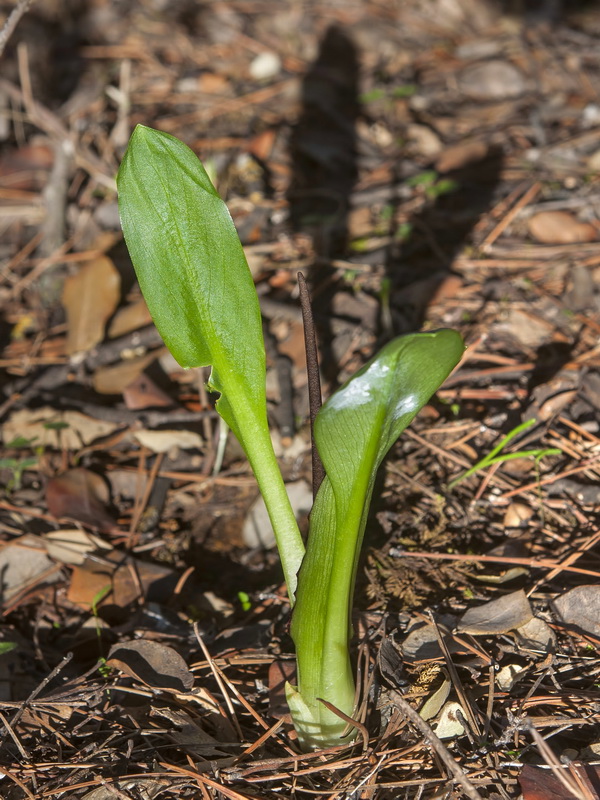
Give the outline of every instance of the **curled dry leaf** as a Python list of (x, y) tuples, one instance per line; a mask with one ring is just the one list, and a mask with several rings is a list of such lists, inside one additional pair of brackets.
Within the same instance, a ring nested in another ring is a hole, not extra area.
[(451, 681), (445, 676), (442, 684), (434, 691), (430, 694), (419, 711), (420, 716), (426, 720), (432, 719), (438, 714), (446, 701), (449, 695), (451, 687)]
[(109, 498), (108, 488), (102, 477), (91, 471), (81, 468), (75, 468), (51, 479), (46, 486), (46, 500), (49, 512), (58, 519), (65, 517), (78, 520), (83, 523), (99, 530), (112, 531), (115, 527), (115, 521), (106, 508)]
[(595, 241), (598, 237), (598, 230), (590, 223), (580, 221), (573, 215), (564, 211), (542, 211), (532, 216), (528, 222), (528, 229), (531, 236), (540, 243), (549, 244), (564, 244), (588, 242)]
[(496, 676), (496, 684), (501, 691), (509, 691), (523, 675), (526, 669), (523, 665), (517, 664), (507, 664), (500, 669)]
[(147, 640), (136, 640), (115, 645), (111, 648), (107, 662), (111, 666), (120, 670), (126, 674), (152, 688), (172, 690), (180, 692), (189, 691), (193, 686), (194, 678), (183, 658), (172, 648), (156, 642)]
[(574, 796), (583, 797), (593, 800), (598, 797), (597, 787), (600, 780), (600, 767), (589, 764), (580, 764), (570, 763), (567, 773), (574, 785), (580, 787), (580, 793), (575, 795), (567, 791), (563, 783), (552, 770), (529, 764), (524, 765), (519, 776), (519, 783), (521, 788), (523, 800), (544, 800), (564, 798), (571, 800)]
[(120, 276), (112, 261), (105, 255), (83, 265), (77, 273), (66, 280), (63, 291), (62, 300), (67, 315), (67, 353), (72, 354), (90, 349), (103, 340), (106, 322), (114, 312), (120, 300)]
[(482, 605), (469, 609), (462, 617), (457, 626), (459, 632), (474, 635), (491, 635), (503, 633), (519, 628), (531, 620), (533, 615), (528, 599), (523, 590), (519, 590)]

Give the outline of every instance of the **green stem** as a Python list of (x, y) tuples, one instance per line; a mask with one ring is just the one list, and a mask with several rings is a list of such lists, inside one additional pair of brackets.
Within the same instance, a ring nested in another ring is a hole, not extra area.
[(237, 436), (243, 446), (253, 471), (266, 506), (275, 536), (291, 606), (294, 606), (299, 571), (305, 552), (305, 548), (285, 486), (274, 451), (266, 418), (262, 421), (250, 414), (238, 411), (236, 422), (238, 431), (244, 431), (244, 437)]

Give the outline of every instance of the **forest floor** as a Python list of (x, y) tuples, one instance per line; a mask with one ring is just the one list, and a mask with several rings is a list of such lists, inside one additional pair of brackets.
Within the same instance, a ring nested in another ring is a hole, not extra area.
[[(600, 13), (594, 3), (502, 3), (491, 0), (239, 0), (199, 3), (188, 0), (36, 0), (5, 46), (0, 81), (0, 407), (3, 443), (0, 464), (0, 794), (3, 799), (349, 798), (597, 798), (600, 794), (600, 564)], [(375, 493), (356, 588), (353, 651), (361, 694), (355, 717), (363, 724), (357, 743), (310, 754), (300, 753), (283, 698), (283, 680), (294, 666), (287, 602), (278, 560), (256, 504), (258, 490), (241, 449), (230, 434), (225, 445), (203, 370), (182, 370), (166, 350), (148, 316), (120, 231), (114, 179), (130, 135), (138, 122), (175, 134), (200, 156), (232, 212), (259, 292), (268, 358), (267, 391), (276, 452), (306, 522), (311, 475), (304, 347), (296, 275), (305, 273), (313, 298), (326, 397), (394, 335), (443, 327), (458, 329), (467, 343), (464, 360), (389, 453)], [(421, 713), (422, 726), (407, 718), (405, 702)]]

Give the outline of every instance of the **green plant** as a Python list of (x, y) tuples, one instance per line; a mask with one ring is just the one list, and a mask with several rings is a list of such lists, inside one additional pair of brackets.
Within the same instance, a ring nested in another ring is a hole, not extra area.
[(291, 629), (297, 653), (297, 687), (288, 686), (288, 701), (302, 748), (308, 749), (340, 744), (347, 724), (332, 708), (349, 718), (354, 710), (354, 680), (349, 656), (350, 618), (354, 580), (377, 468), (393, 443), (461, 358), (464, 343), (458, 334), (448, 330), (404, 336), (390, 342), (326, 402), (315, 419), (314, 439), (326, 473), (313, 505), (306, 552), (271, 444), (265, 400), (265, 354), (257, 294), (233, 221), (199, 161), (190, 149), (172, 136), (139, 125), (133, 134), (118, 175), (119, 205), (124, 236), (143, 292), (156, 325), (177, 361), (184, 367), (212, 366), (208, 387), (219, 394), (216, 408), (240, 441), (255, 474), (274, 529), (293, 615)]
[(107, 595), (111, 593), (112, 589), (111, 585), (107, 584), (96, 592), (91, 602), (91, 609), (95, 624), (96, 634), (100, 653), (98, 661), (98, 670), (103, 677), (108, 677), (111, 671), (106, 659), (102, 654), (102, 630), (98, 610), (98, 606)]
[(514, 428), (485, 456), (474, 465), (451, 481), (448, 485), (448, 489), (451, 490), (464, 480), (479, 471), (487, 468), (497, 463), (500, 463), (520, 458), (530, 457), (535, 459), (536, 467), (541, 459), (549, 455), (558, 455), (563, 452), (558, 448), (540, 448), (528, 450), (521, 450), (510, 453), (503, 453), (504, 448), (518, 435), (537, 423), (537, 419), (529, 419)]

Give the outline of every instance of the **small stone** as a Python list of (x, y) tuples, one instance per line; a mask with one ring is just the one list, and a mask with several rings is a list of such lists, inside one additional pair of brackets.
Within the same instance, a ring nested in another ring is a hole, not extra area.
[(459, 84), (462, 91), (472, 100), (495, 101), (519, 97), (526, 89), (525, 79), (519, 70), (512, 63), (495, 59), (481, 64), (476, 64), (466, 68), (459, 77)]
[(278, 54), (270, 51), (264, 51), (255, 57), (251, 64), (249, 69), (250, 75), (254, 80), (261, 81), (267, 80), (276, 76), (280, 73), (282, 67), (282, 63)]
[(523, 526), (533, 515), (533, 511), (530, 506), (522, 503), (512, 502), (508, 507), (505, 513), (503, 523), (505, 528), (514, 528)]
[(415, 124), (410, 124), (407, 129), (407, 138), (416, 151), (421, 155), (425, 157), (430, 158), (437, 156), (442, 150), (442, 143), (439, 136), (432, 129), (425, 125)]

